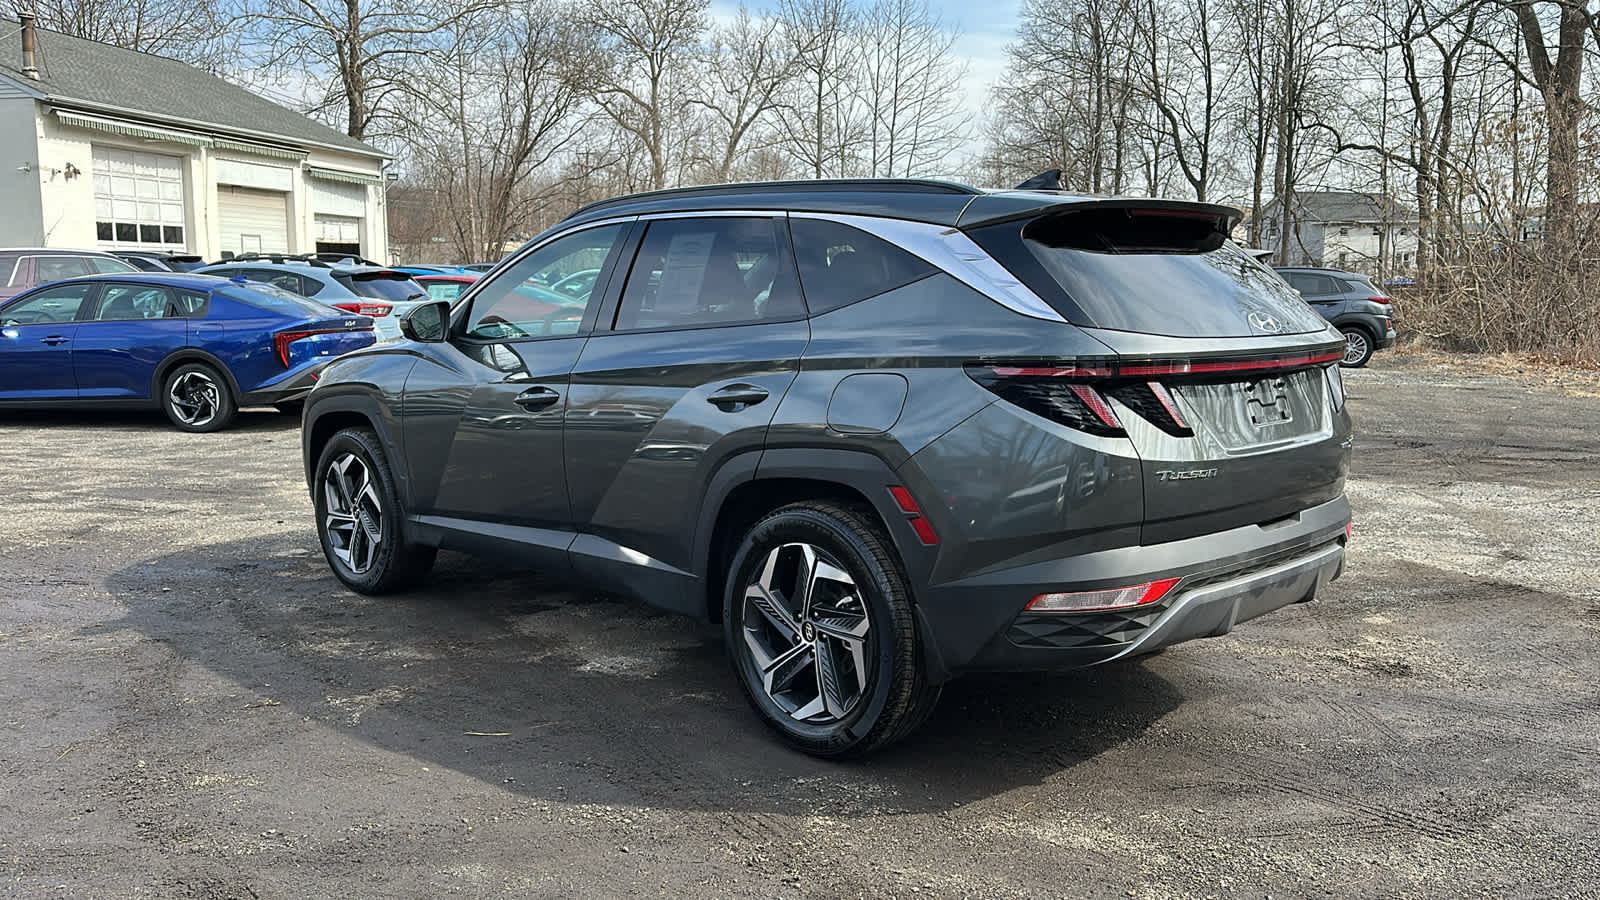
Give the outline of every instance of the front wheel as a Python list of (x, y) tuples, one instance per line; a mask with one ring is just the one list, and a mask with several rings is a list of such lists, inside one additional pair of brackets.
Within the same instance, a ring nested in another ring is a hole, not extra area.
[(333, 573), (347, 586), (361, 594), (378, 595), (408, 588), (420, 581), (431, 569), (437, 552), (436, 548), (411, 545), (405, 541), (404, 519), (398, 493), (381, 442), (371, 429), (351, 427), (333, 435), (319, 457), (314, 487), (314, 505), (320, 542)]
[(237, 411), (237, 407), (226, 380), (214, 367), (203, 363), (188, 363), (177, 367), (164, 378), (162, 389), (162, 407), (172, 424), (181, 430), (198, 433), (219, 431), (231, 423)]
[(940, 692), (926, 680), (906, 578), (885, 532), (867, 510), (829, 502), (807, 502), (780, 507), (748, 531), (735, 555), (724, 599), (724, 627), (734, 671), (751, 705), (785, 742), (809, 754), (833, 758), (862, 755), (905, 737), (928, 716)]
[(1340, 366), (1355, 368), (1366, 366), (1375, 350), (1373, 340), (1366, 330), (1358, 326), (1345, 326), (1340, 329), (1346, 339), (1346, 348)]

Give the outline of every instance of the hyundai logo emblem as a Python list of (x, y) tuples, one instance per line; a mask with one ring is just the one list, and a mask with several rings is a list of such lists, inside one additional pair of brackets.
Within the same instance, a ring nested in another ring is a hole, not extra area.
[(1275, 317), (1256, 311), (1251, 311), (1248, 315), (1247, 319), (1252, 328), (1267, 333), (1277, 333), (1281, 331), (1281, 324)]

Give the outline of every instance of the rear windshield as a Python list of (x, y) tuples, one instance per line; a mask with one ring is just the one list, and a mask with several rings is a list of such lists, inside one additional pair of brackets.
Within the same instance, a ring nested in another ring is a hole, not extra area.
[(405, 302), (428, 298), (428, 293), (406, 273), (388, 272), (374, 272), (335, 276), (355, 294), (362, 297), (397, 302)]
[(218, 289), (216, 293), (262, 310), (297, 317), (325, 317), (331, 315), (342, 315), (342, 312), (313, 300), (266, 283), (251, 282), (247, 285), (236, 285)]
[(1086, 327), (1183, 337), (1238, 337), (1277, 333), (1304, 333), (1324, 330), (1328, 323), (1276, 274), (1225, 239), (1220, 219), (1202, 215), (1184, 215), (1181, 211), (1114, 208), (1044, 216), (975, 229), (971, 236), (1067, 320)]

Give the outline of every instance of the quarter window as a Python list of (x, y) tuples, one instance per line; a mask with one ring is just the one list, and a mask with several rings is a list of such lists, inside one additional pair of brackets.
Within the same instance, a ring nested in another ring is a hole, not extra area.
[(708, 326), (765, 320), (790, 319), (805, 315), (805, 307), (796, 287), (789, 256), (783, 250), (779, 220), (766, 217), (660, 219), (650, 223), (636, 257), (619, 306), (616, 329), (623, 330)]
[(825, 220), (794, 218), (789, 223), (806, 304), (814, 315), (865, 299), (923, 278), (937, 271), (931, 264), (857, 228)]
[(577, 290), (557, 289), (557, 284), (571, 284), (572, 275), (603, 271), (623, 232), (622, 225), (608, 225), (589, 229), (558, 239), (536, 250), (511, 267), (498, 273), (473, 296), (466, 336), (492, 340), (571, 335), (580, 332), (587, 309), (594, 298), (597, 278)]

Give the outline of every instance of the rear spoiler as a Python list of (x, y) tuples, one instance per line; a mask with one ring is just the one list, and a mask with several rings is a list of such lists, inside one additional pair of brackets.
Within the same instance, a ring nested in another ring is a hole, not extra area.
[(1070, 214), (1076, 212), (1124, 210), (1151, 215), (1195, 216), (1213, 218), (1219, 231), (1226, 235), (1243, 220), (1243, 212), (1234, 207), (1200, 202), (1150, 198), (1104, 197), (1045, 192), (1036, 189), (1023, 191), (1001, 191), (974, 197), (961, 214), (956, 226), (963, 230), (1050, 215)]

